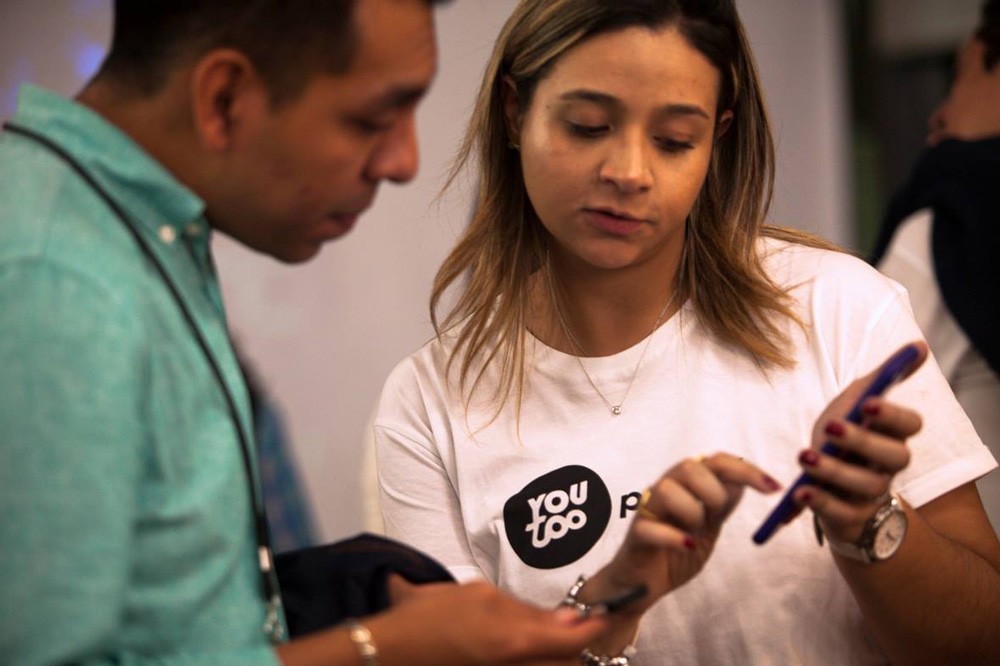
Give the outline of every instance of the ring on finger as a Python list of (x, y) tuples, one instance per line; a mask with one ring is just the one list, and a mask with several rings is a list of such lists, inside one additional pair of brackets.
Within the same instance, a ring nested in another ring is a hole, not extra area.
[(637, 509), (637, 514), (641, 517), (655, 521), (661, 521), (660, 517), (647, 507), (651, 494), (651, 489), (647, 487), (642, 493)]

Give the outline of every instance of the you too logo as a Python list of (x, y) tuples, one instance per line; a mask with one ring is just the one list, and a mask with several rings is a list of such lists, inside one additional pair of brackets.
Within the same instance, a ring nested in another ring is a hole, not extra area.
[(569, 492), (557, 490), (541, 494), (534, 498), (527, 499), (532, 513), (532, 521), (525, 529), (532, 534), (532, 545), (536, 548), (542, 548), (548, 545), (552, 539), (562, 538), (570, 529), (580, 529), (586, 525), (587, 517), (583, 510), (576, 508), (562, 515), (570, 504), (577, 506), (584, 504), (587, 498), (587, 480), (571, 485)]
[(533, 481), (506, 502), (504, 509), (505, 530), (511, 546), (520, 559), (530, 566), (542, 569), (557, 568), (576, 561), (592, 548), (603, 533), (610, 519), (611, 501), (607, 487), (596, 473), (586, 467), (576, 465), (560, 468)]

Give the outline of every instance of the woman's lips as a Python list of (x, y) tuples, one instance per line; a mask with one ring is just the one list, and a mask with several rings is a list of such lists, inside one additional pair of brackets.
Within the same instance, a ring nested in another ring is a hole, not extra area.
[(591, 209), (586, 209), (584, 212), (587, 220), (592, 226), (605, 233), (618, 236), (625, 236), (634, 232), (645, 224), (644, 220), (634, 218), (629, 216), (618, 214), (603, 210)]

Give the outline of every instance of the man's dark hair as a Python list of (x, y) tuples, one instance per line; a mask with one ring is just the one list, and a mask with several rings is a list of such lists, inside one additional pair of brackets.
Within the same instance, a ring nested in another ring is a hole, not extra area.
[[(348, 71), (357, 45), (357, 37), (352, 23), (357, 0), (115, 0), (113, 35), (110, 51), (98, 74), (124, 85), (142, 95), (153, 94), (162, 88), (173, 68), (214, 48), (232, 48), (246, 54), (268, 86), (274, 105), (294, 98), (315, 73), (339, 74)], [(426, 0), (430, 4), (438, 4), (444, 0)]]
[(975, 33), (975, 37), (986, 44), (985, 65), (986, 69), (990, 70), (1000, 62), (1000, 0), (987, 0), (983, 6), (981, 23)]

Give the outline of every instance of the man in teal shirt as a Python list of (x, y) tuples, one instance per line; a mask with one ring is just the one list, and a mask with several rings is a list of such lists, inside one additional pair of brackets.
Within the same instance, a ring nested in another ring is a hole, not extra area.
[(74, 102), (30, 86), (22, 89), (12, 127), (0, 136), (0, 278), (0, 548), (0, 663), (304, 664), (309, 663), (550, 663), (572, 658), (604, 626), (521, 604), (483, 584), (412, 589), (395, 583), (396, 605), (362, 625), (331, 630), (285, 644), (263, 630), (268, 620), (268, 567), (260, 567), (253, 498), (258, 493), (247, 395), (231, 345), (208, 240), (215, 229), (284, 262), (305, 262), (326, 242), (346, 233), (372, 201), (380, 181), (406, 182), (417, 168), (414, 109), (433, 78), (436, 61), (431, 0), (141, 2), (119, 0), (110, 57)]

